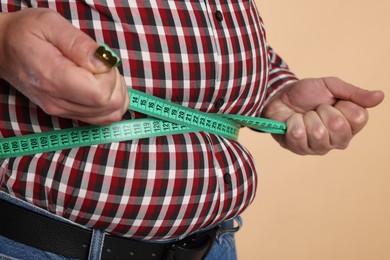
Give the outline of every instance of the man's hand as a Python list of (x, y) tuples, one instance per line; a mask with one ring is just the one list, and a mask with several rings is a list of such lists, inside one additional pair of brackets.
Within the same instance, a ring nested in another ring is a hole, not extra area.
[(370, 91), (361, 89), (345, 82), (337, 78), (320, 78), (318, 79), (306, 79), (295, 82), (288, 86), (279, 93), (268, 103), (263, 112), (263, 116), (271, 119), (283, 121), (287, 123), (287, 133), (284, 135), (274, 135), (273, 137), (279, 142), (281, 146), (291, 151), (301, 155), (312, 154), (325, 154), (333, 149), (345, 149), (354, 135), (358, 133), (366, 124), (368, 119), (368, 113), (366, 108), (374, 107), (381, 103), (385, 94), (381, 91)]
[(27, 9), (14, 13), (0, 13), (0, 77), (6, 80), (32, 101), (43, 109), (47, 114), (83, 121), (91, 124), (104, 125), (110, 124), (121, 119), (127, 109), (129, 100), (128, 93), (123, 78), (116, 68), (112, 69), (95, 57), (94, 52), (98, 48), (98, 44), (85, 34), (73, 26), (59, 14), (48, 9)]

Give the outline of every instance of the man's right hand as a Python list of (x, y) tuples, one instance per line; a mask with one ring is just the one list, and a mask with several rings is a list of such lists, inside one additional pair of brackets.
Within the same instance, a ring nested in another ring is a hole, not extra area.
[(13, 13), (0, 13), (0, 77), (7, 81), (41, 108), (48, 114), (82, 121), (87, 123), (99, 125), (107, 125), (120, 120), (128, 108), (129, 98), (127, 89), (123, 78), (117, 69), (110, 68), (97, 58), (94, 54), (99, 45), (87, 35), (72, 25), (64, 18), (57, 13), (48, 9), (26, 9)]

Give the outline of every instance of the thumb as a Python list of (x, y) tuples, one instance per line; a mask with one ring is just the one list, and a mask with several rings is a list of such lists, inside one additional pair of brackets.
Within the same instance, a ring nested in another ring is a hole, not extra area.
[(383, 101), (384, 97), (384, 93), (379, 90), (368, 90), (359, 88), (351, 84), (345, 82), (337, 78), (325, 78), (324, 80), (326, 85), (328, 89), (334, 96), (334, 97), (338, 99), (350, 101), (360, 106), (365, 108), (369, 108), (374, 107), (378, 105)]
[(99, 46), (93, 39), (79, 29), (75, 27), (59, 14), (54, 13), (51, 24), (47, 24), (46, 26), (51, 27), (44, 30), (46, 39), (62, 52), (62, 54), (77, 65), (84, 68), (94, 74), (102, 73), (110, 71), (111, 67), (106, 64), (97, 57), (95, 53)]
[(365, 106), (367, 108), (369, 108), (374, 107), (380, 104), (383, 100), (385, 95), (383, 91), (377, 90), (373, 90), (375, 91), (368, 91), (370, 92), (366, 95)]

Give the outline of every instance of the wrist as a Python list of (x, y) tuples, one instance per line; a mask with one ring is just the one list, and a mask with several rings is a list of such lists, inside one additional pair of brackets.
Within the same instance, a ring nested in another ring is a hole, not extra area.
[(296, 80), (293, 81), (291, 81), (286, 84), (267, 100), (266, 103), (263, 108), (261, 113), (261, 117), (272, 119), (274, 119), (277, 114), (286, 109), (285, 102), (282, 101), (287, 97), (286, 93), (296, 81)]

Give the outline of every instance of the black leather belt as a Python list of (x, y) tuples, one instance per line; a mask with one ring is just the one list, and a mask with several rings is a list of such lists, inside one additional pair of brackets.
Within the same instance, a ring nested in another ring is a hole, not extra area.
[[(83, 259), (88, 259), (89, 247), (93, 232), (70, 224), (47, 217), (0, 199), (0, 234), (8, 238), (30, 246), (72, 258)], [(195, 234), (174, 243), (152, 243), (140, 241), (108, 235), (105, 235), (102, 255), (102, 259), (110, 259), (159, 260), (157, 259), (194, 260), (203, 259), (207, 254), (213, 245), (219, 227), (201, 233)]]

